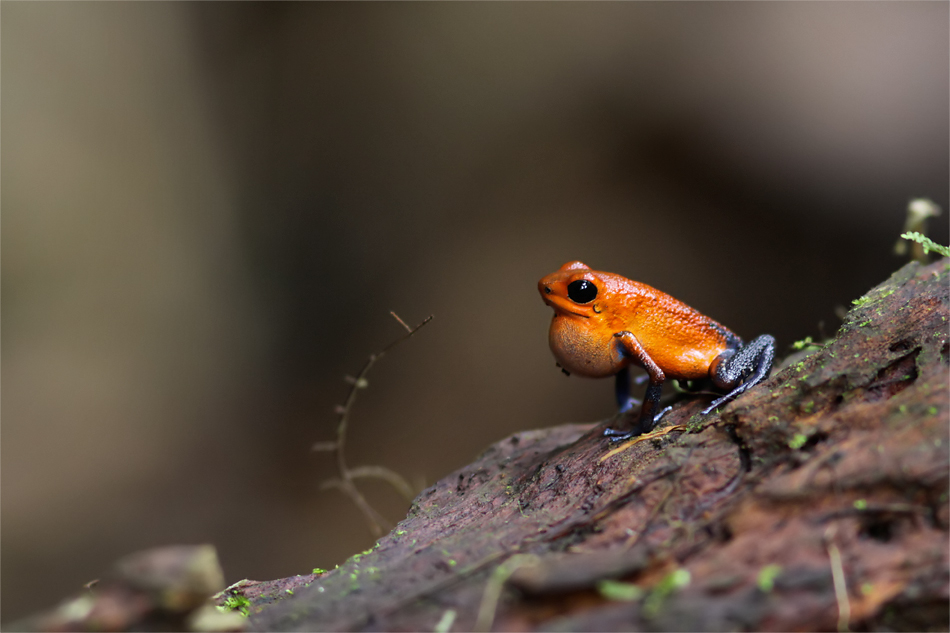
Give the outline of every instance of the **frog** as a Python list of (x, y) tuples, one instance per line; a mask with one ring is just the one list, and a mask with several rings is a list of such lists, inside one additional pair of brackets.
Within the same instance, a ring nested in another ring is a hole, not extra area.
[(768, 334), (760, 335), (747, 343), (726, 327), (660, 290), (617, 274), (592, 269), (581, 261), (570, 261), (538, 282), (538, 290), (544, 302), (554, 310), (548, 336), (550, 348), (558, 364), (566, 374), (592, 378), (615, 377), (615, 394), (620, 413), (627, 414), (640, 402), (631, 396), (630, 367), (640, 367), (645, 370), (648, 383), (638, 416), (622, 415), (620, 428), (607, 427), (603, 433), (610, 441), (622, 441), (650, 432), (671, 407), (658, 411), (664, 381), (671, 379), (682, 381), (709, 379), (717, 390), (724, 392), (701, 411), (706, 416), (768, 378), (775, 358), (775, 338)]

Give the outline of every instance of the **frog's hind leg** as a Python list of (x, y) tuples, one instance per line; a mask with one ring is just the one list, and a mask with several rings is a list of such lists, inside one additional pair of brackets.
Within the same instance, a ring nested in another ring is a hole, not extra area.
[(723, 352), (710, 374), (713, 382), (720, 389), (729, 390), (727, 394), (713, 401), (702, 413), (707, 414), (722, 405), (729, 402), (767, 377), (773, 364), (775, 352), (775, 339), (769, 335), (761, 335), (749, 343)]
[[(656, 413), (657, 404), (661, 396), (662, 383), (651, 382), (646, 392), (640, 414), (635, 422), (627, 430), (620, 430), (608, 427), (604, 430), (603, 435), (613, 442), (623, 441), (651, 431), (655, 426), (672, 407), (668, 406)], [(635, 402), (640, 402), (635, 399), (629, 398)]]
[(649, 377), (645, 374), (639, 375), (631, 381), (629, 367), (624, 367), (615, 376), (615, 393), (619, 411), (620, 413), (624, 413), (641, 404), (641, 400), (631, 396), (631, 384), (639, 385), (647, 381)]

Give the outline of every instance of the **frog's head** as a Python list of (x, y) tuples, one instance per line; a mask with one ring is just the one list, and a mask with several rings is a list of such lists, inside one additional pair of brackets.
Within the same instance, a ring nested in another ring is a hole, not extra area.
[(601, 277), (601, 273), (592, 269), (580, 261), (573, 261), (565, 264), (557, 271), (541, 279), (538, 283), (539, 292), (545, 303), (553, 308), (557, 316), (579, 317), (587, 319), (596, 318), (604, 311), (604, 300), (608, 292), (607, 285)]

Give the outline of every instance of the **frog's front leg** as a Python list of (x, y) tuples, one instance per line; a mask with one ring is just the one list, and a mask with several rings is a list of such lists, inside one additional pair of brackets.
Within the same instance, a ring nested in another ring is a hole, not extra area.
[(761, 335), (749, 343), (722, 352), (711, 369), (710, 376), (714, 385), (729, 392), (712, 402), (702, 413), (706, 415), (721, 405), (731, 401), (745, 391), (767, 378), (773, 364), (775, 352), (775, 339), (769, 335)]
[[(646, 369), (649, 382), (637, 421), (627, 430), (608, 428), (604, 430), (604, 435), (613, 441), (622, 441), (649, 432), (665, 413), (670, 410), (670, 406), (657, 414), (656, 412), (662, 391), (662, 384), (665, 379), (665, 374), (647, 353), (633, 334), (627, 330), (613, 334), (624, 355), (635, 360)], [(616, 393), (621, 412), (629, 410), (633, 406), (629, 394), (629, 370), (625, 368), (617, 373)]]

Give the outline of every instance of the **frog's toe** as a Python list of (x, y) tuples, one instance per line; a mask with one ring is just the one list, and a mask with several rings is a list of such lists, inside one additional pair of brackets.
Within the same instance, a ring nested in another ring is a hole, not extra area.
[(603, 432), (603, 436), (609, 441), (613, 443), (625, 441), (637, 435), (632, 430), (622, 431), (608, 426)]

